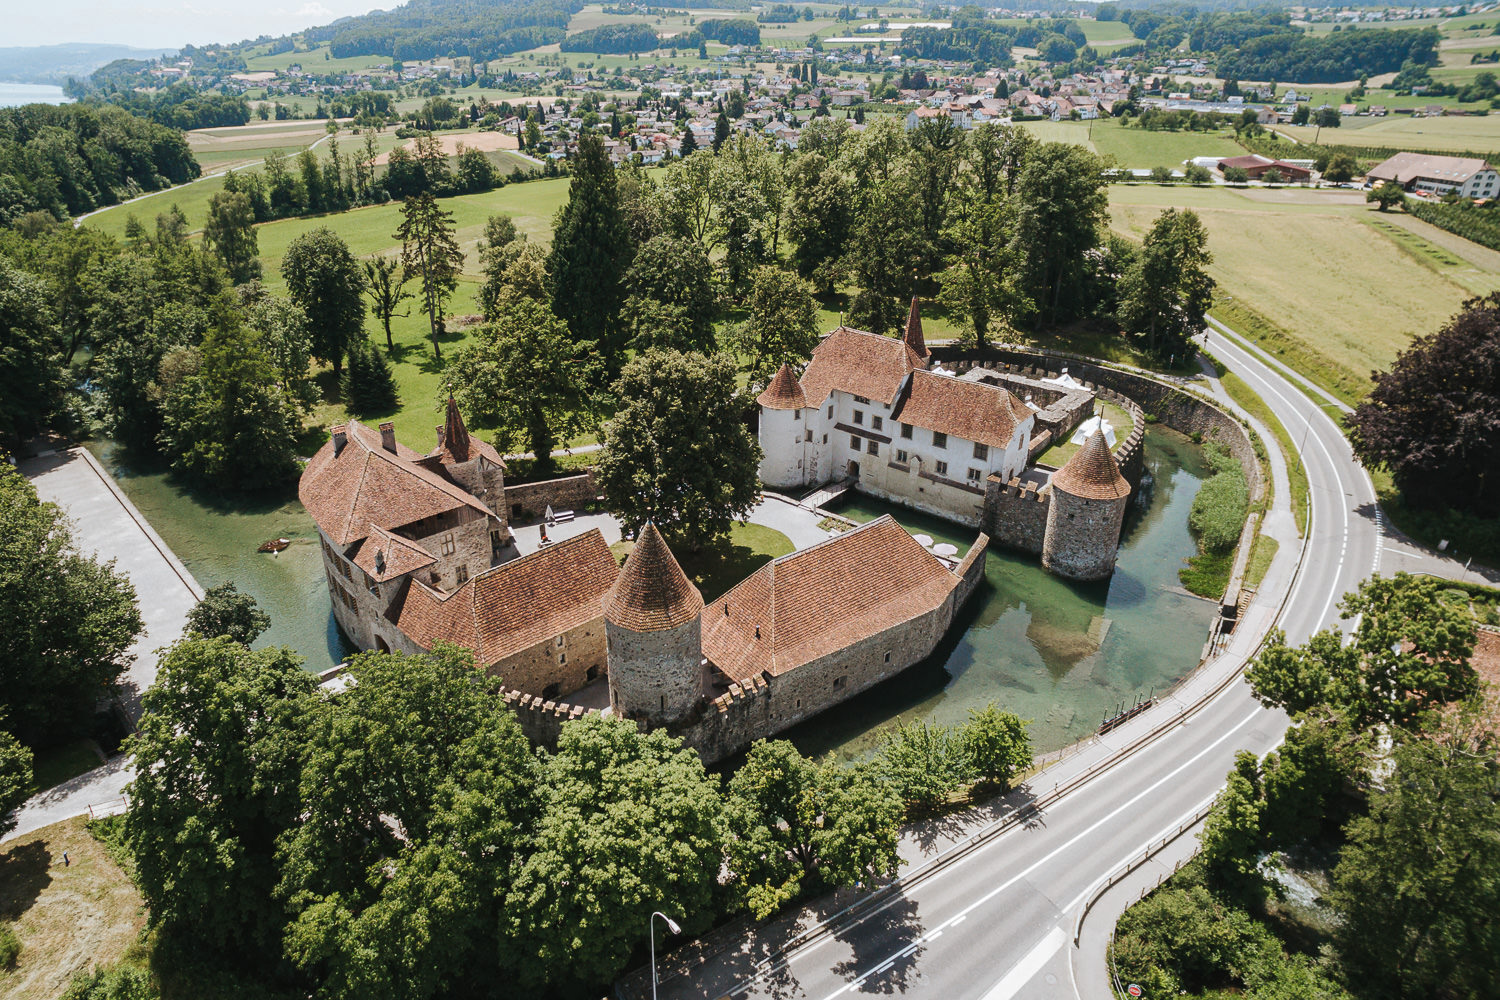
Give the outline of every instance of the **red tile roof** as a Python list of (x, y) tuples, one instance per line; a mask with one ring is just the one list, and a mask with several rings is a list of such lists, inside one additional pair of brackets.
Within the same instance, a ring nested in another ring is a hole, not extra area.
[(660, 631), (675, 628), (695, 618), (704, 606), (701, 593), (688, 579), (653, 523), (647, 521), (606, 603), (605, 614), (611, 623), (639, 632)]
[(1004, 388), (924, 371), (913, 372), (911, 386), (892, 414), (892, 419), (966, 440), (1001, 448), (1007, 447), (1021, 422), (1032, 416), (1032, 411)]
[(909, 314), (903, 338), (903, 342), (907, 344), (917, 356), (924, 358), (929, 357), (930, 353), (925, 344), (920, 313), (919, 299), (914, 295), (910, 304)]
[(351, 561), (379, 582), (385, 582), (433, 564), (437, 561), (433, 555), (417, 543), (379, 528), (372, 526), (368, 537), (359, 542), (355, 551), (351, 557)]
[(801, 381), (809, 406), (819, 406), (836, 389), (888, 404), (892, 402), (907, 372), (925, 367), (925, 361), (902, 341), (866, 332), (840, 327), (825, 337), (815, 350)]
[(1095, 430), (1084, 444), (1050, 480), (1053, 487), (1071, 495), (1087, 499), (1108, 500), (1122, 499), (1130, 495), (1131, 489), (1109, 449), (1102, 432)]
[(487, 667), (533, 645), (601, 617), (601, 604), (615, 583), (619, 569), (601, 534), (596, 528), (483, 572), (446, 596), (414, 580), (389, 616), (399, 629), (420, 646), (429, 648), (440, 639), (473, 649), (479, 663)]
[(770, 409), (790, 410), (803, 408), (808, 405), (805, 394), (790, 365), (784, 364), (777, 372), (767, 387), (757, 398), (757, 402), (763, 407)]
[(810, 547), (769, 562), (703, 611), (703, 653), (731, 680), (742, 681), (766, 671), (776, 676), (937, 608), (961, 581), (888, 515)]
[(481, 501), (436, 473), (419, 465), (419, 454), (398, 443), (395, 454), (383, 449), (379, 433), (351, 419), (346, 429), (347, 443), (337, 455), (332, 439), (312, 457), (299, 480), (299, 497), (318, 526), (335, 544), (343, 546), (368, 536), (371, 526), (392, 530), (417, 521), (467, 506), (488, 517), (493, 515)]

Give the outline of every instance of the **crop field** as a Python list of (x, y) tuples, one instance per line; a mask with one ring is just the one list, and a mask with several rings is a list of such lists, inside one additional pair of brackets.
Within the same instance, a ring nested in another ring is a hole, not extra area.
[(1090, 123), (1089, 135), (1093, 148), (1102, 155), (1113, 156), (1120, 166), (1130, 168), (1148, 168), (1158, 166), (1178, 166), (1184, 161), (1196, 156), (1233, 156), (1243, 154), (1244, 150), (1234, 141), (1232, 131), (1228, 130), (1213, 133), (1199, 132), (1155, 132), (1125, 125), (1118, 119), (1101, 119)]
[(1432, 332), (1479, 288), (1500, 288), (1500, 273), (1439, 243), (1441, 233), (1431, 227), (1407, 228), (1412, 219), (1390, 229), (1378, 213), (1339, 196), (1324, 202), (1317, 191), (1297, 192), (1300, 198), (1283, 202), (1254, 199), (1228, 189), (1174, 189), (1151, 186), (1111, 188), (1112, 228), (1139, 239), (1162, 208), (1191, 206), (1203, 219), (1215, 259), (1210, 271), (1220, 284), (1220, 299), (1234, 310), (1248, 310), (1265, 323), (1266, 346), (1345, 398), (1357, 398), (1368, 391), (1370, 370), (1385, 368), (1414, 336)]
[[(1354, 146), (1384, 146), (1442, 150), (1500, 150), (1500, 115), (1469, 116), (1417, 117), (1406, 115), (1391, 115), (1384, 118), (1359, 118), (1336, 130), (1323, 129), (1322, 141)], [(1277, 130), (1301, 141), (1312, 141), (1317, 129), (1306, 126), (1277, 126)]]
[(1081, 145), (1090, 149), (1095, 149), (1090, 137), (1090, 122), (1060, 121), (1056, 122), (1043, 120), (1022, 122), (1018, 123), (1042, 142), (1063, 142)]
[(300, 65), (305, 72), (313, 74), (341, 73), (389, 67), (391, 59), (376, 55), (365, 55), (340, 58), (332, 57), (327, 42), (306, 51), (292, 51), (271, 55), (255, 55), (246, 57), (246, 72), (285, 71), (292, 65)]
[(277, 149), (291, 156), (324, 138), (327, 133), (324, 120), (273, 124), (251, 124), (244, 126), (190, 131), (186, 133), (189, 145), (206, 174), (257, 162)]

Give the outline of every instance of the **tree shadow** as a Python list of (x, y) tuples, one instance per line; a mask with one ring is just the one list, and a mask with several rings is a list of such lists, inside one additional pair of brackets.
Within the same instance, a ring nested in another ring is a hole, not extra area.
[(918, 962), (924, 950), (920, 942), (924, 932), (916, 901), (898, 895), (894, 900), (878, 906), (874, 912), (835, 931), (836, 939), (848, 945), (852, 953), (848, 959), (835, 965), (832, 970), (844, 980), (857, 980), (859, 992), (889, 994), (906, 992), (919, 977)]
[[(791, 945), (794, 938), (822, 916), (817, 912), (800, 908), (758, 924), (747, 916), (738, 917), (664, 955), (658, 953), (659, 997), (726, 996), (753, 980), (758, 994), (778, 1000), (799, 1000), (807, 995), (780, 952)], [(615, 995), (625, 1000), (648, 1000), (652, 996), (650, 966), (645, 964), (617, 981)]]
[(312, 377), (317, 386), (320, 397), (326, 404), (337, 405), (344, 403), (341, 381), (341, 374), (336, 374), (329, 368), (320, 371)]
[(52, 881), (49, 869), (52, 862), (52, 855), (44, 841), (37, 840), (13, 845), (0, 856), (0, 917), (16, 919), (27, 911)]
[(1011, 817), (1023, 816), (1037, 811), (1036, 797), (1028, 786), (1023, 784), (1006, 792), (981, 801), (969, 808), (924, 819), (907, 827), (907, 834), (925, 855), (931, 855), (979, 833), (993, 824)]

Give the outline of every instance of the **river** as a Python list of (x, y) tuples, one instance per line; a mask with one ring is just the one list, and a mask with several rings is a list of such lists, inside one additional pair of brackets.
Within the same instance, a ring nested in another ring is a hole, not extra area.
[[(1152, 425), (1145, 438), (1144, 457), (1152, 484), (1128, 514), (1116, 571), (1109, 581), (1093, 585), (1073, 585), (1044, 572), (1036, 559), (994, 549), (986, 556), (986, 582), (965, 610), (960, 626), (927, 662), (786, 734), (806, 753), (857, 759), (872, 753), (886, 727), (912, 718), (959, 725), (970, 711), (992, 700), (1032, 721), (1032, 737), (1039, 753), (1058, 749), (1087, 734), (1122, 703), (1166, 688), (1195, 668), (1214, 610), (1213, 604), (1184, 592), (1176, 571), (1196, 547), (1186, 524), (1192, 500), (1206, 475), (1203, 451), (1180, 434)], [(272, 626), (256, 645), (286, 644), (299, 651), (312, 671), (338, 663), (344, 655), (325, 582), (315, 526), (293, 493), (255, 500), (222, 500), (183, 486), (163, 471), (134, 464), (109, 441), (89, 445), (152, 525), (205, 587), (231, 580), (270, 613)], [(966, 549), (974, 534), (952, 524), (859, 496), (840, 512), (860, 522), (890, 512), (907, 528)], [(284, 536), (293, 543), (277, 556), (255, 552), (259, 543)]]

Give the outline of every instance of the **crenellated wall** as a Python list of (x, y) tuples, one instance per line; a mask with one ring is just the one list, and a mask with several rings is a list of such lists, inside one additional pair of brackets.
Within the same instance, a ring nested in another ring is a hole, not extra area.
[(1035, 555), (1042, 554), (1051, 492), (1039, 492), (1033, 484), (1017, 479), (1004, 483), (996, 476), (992, 476), (987, 483), (985, 528), (996, 541), (1005, 547)]

